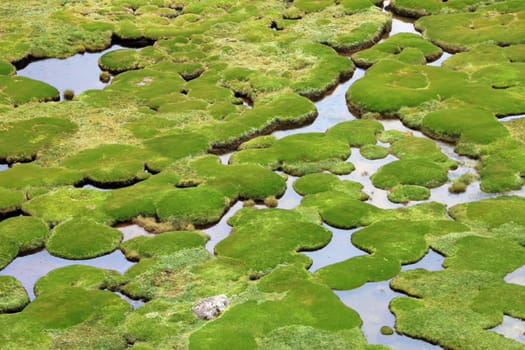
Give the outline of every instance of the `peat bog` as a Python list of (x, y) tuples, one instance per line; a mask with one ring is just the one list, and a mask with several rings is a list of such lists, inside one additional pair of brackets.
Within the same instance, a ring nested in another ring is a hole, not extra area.
[[(40, 4), (25, 0), (0, 4), (0, 321), (0, 344), (7, 349), (378, 349), (525, 349), (525, 144), (525, 6), (521, 0), (455, 1), (370, 0), (208, 1), (105, 0), (100, 2), (47, 0)], [(199, 300), (225, 294), (232, 303), (214, 320), (202, 320), (191, 311)]]

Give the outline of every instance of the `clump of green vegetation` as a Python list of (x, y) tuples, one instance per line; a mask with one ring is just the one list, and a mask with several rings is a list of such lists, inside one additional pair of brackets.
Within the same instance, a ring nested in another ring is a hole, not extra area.
[(466, 173), (457, 178), (453, 180), (452, 184), (449, 187), (449, 192), (452, 193), (461, 193), (465, 192), (467, 187), (474, 181), (478, 179), (478, 175), (470, 173)]
[(234, 154), (230, 159), (231, 164), (244, 163), (255, 163), (269, 167), (273, 170), (282, 170), (292, 175), (303, 175), (324, 170), (328, 170), (347, 159), (350, 154), (350, 148), (347, 143), (328, 134), (318, 133), (302, 134), (292, 135), (276, 141), (268, 148), (243, 150)]
[[(439, 67), (412, 65), (392, 60), (383, 60), (371, 67), (364, 78), (357, 81), (349, 90), (347, 94), (348, 106), (357, 114), (370, 113), (385, 115), (394, 115), (403, 107), (417, 107), (429, 102), (450, 103), (460, 101), (466, 104), (474, 105), (481, 109), (485, 109), (495, 114), (519, 114), (523, 107), (523, 101), (504, 89), (494, 89), (485, 83), (470, 79), (468, 74)], [(374, 95), (372, 91), (374, 86), (383, 86), (383, 93)], [(476, 94), (471, 93), (476, 90)]]
[[(522, 36), (519, 31), (523, 29), (523, 24), (521, 20), (513, 21), (512, 19), (514, 15), (519, 15), (525, 8), (523, 4), (516, 1), (504, 1), (493, 5), (485, 6), (480, 6), (475, 12), (467, 11), (463, 13), (443, 14), (432, 16), (426, 16), (418, 20), (416, 24), (417, 28), (422, 31), (424, 36), (434, 42), (438, 42), (440, 46), (451, 52), (465, 51), (470, 47), (483, 43), (496, 43), (501, 46), (505, 46), (522, 43)], [(447, 24), (447, 30), (443, 30), (439, 23), (443, 23), (444, 20)], [(492, 17), (486, 17), (489, 13)]]
[(339, 289), (350, 289), (355, 288), (367, 282), (386, 280), (395, 276), (399, 273), (402, 264), (414, 263), (422, 258), (427, 252), (432, 241), (438, 237), (457, 232), (464, 232), (470, 230), (467, 226), (451, 221), (442, 220), (432, 221), (384, 220), (375, 223), (352, 234), (352, 243), (362, 250), (370, 253), (370, 255), (363, 255), (352, 258), (345, 261), (324, 267), (315, 274), (332, 288)]
[(359, 183), (347, 180), (340, 180), (336, 175), (325, 173), (316, 173), (303, 176), (294, 182), (293, 187), (296, 192), (304, 196), (329, 191), (335, 191), (344, 193), (352, 198), (360, 200), (365, 200), (369, 197), (362, 192), (363, 185)]
[(202, 247), (208, 239), (207, 235), (205, 233), (194, 231), (175, 231), (173, 232), (166, 232), (153, 237), (140, 236), (122, 243), (120, 248), (129, 260), (137, 260), (171, 254), (181, 250)]
[(480, 1), (462, 0), (450, 2), (446, 1), (438, 1), (426, 0), (415, 2), (411, 0), (392, 0), (390, 4), (390, 9), (396, 14), (407, 17), (419, 17), (438, 14), (441, 13), (466, 12), (472, 12), (481, 6), (496, 2), (497, 0)]
[(367, 145), (375, 145), (377, 141), (375, 136), (379, 133), (383, 131), (383, 126), (379, 121), (361, 119), (360, 119), (339, 123), (329, 129), (326, 133), (329, 136), (347, 142), (352, 147), (361, 147)]
[[(131, 307), (128, 303), (112, 292), (71, 287), (62, 289), (59, 293), (47, 293), (40, 296), (33, 301), (20, 313), (9, 315), (2, 315), (0, 322), (8, 330), (1, 336), (2, 344), (8, 348), (24, 347), (26, 348), (51, 347), (52, 337), (48, 330), (53, 330), (59, 334), (58, 338), (66, 336), (67, 332), (83, 325), (88, 325), (93, 332), (102, 338), (95, 340), (90, 337), (86, 329), (81, 332), (87, 337), (83, 340), (84, 346), (94, 342), (108, 340), (104, 335), (110, 329), (116, 330), (130, 311)], [(125, 344), (124, 337), (117, 334), (116, 339), (113, 336), (113, 343), (106, 348), (115, 348), (114, 340), (120, 345)], [(31, 332), (27, 332), (27, 325), (31, 326)]]
[[(254, 271), (268, 271), (280, 264), (287, 263), (297, 263), (307, 267), (311, 262), (309, 257), (296, 253), (301, 250), (307, 250), (318, 249), (328, 244), (332, 233), (318, 224), (308, 217), (304, 217), (301, 213), (292, 210), (274, 209), (259, 210), (254, 208), (243, 208), (228, 221), (233, 227), (232, 234), (217, 244), (215, 251), (218, 256), (236, 259)], [(275, 244), (274, 235), (279, 232), (279, 245)]]
[(36, 101), (40, 102), (55, 101), (60, 100), (60, 94), (58, 90), (52, 86), (46, 83), (21, 76), (16, 76), (0, 75), (0, 100), (5, 99), (7, 103), (16, 106), (27, 103)]
[[(294, 342), (294, 336), (289, 334), (283, 338), (272, 332), (288, 325), (304, 326), (321, 330), (314, 333), (351, 331), (360, 326), (361, 322), (356, 312), (348, 308), (343, 308), (340, 300), (325, 286), (317, 282), (305, 271), (294, 265), (279, 267), (272, 273), (262, 278), (258, 287), (262, 292), (283, 294), (283, 298), (260, 302), (250, 300), (232, 307), (221, 317), (213, 322), (208, 323), (190, 336), (190, 347), (200, 348), (214, 346), (225, 348), (239, 347), (244, 348), (253, 348), (257, 347), (256, 338), (270, 336), (265, 344), (273, 344), (281, 342)], [(359, 335), (355, 341), (358, 348), (366, 348)], [(330, 340), (320, 337), (322, 344), (331, 344)], [(252, 315), (248, 320), (245, 315)], [(246, 321), (240, 323), (241, 318)], [(235, 338), (234, 334), (240, 335)]]
[(278, 206), (278, 199), (274, 196), (270, 196), (264, 199), (264, 203), (267, 207), (272, 208), (274, 208)]
[(78, 219), (83, 218), (92, 220), (101, 223), (111, 223), (112, 219), (107, 213), (103, 211), (102, 205), (109, 196), (108, 192), (85, 189), (79, 189), (71, 187), (61, 187), (55, 190), (36, 197), (26, 202), (22, 205), (22, 209), (26, 212), (34, 216), (42, 219), (50, 224), (55, 225), (63, 221), (70, 219)]
[(397, 203), (407, 203), (410, 201), (416, 201), (425, 200), (430, 197), (430, 190), (425, 187), (414, 185), (401, 185), (394, 187), (388, 195), (388, 199), (392, 202)]
[(194, 160), (189, 164), (192, 171), (196, 172), (196, 176), (206, 185), (220, 191), (226, 196), (233, 200), (237, 198), (245, 199), (246, 198), (261, 201), (268, 197), (273, 196), (277, 197), (283, 194), (286, 189), (286, 182), (283, 177), (261, 166), (253, 164), (242, 164), (222, 165), (217, 157), (213, 156), (205, 156)]
[(21, 205), (26, 199), (23, 192), (18, 191), (4, 188), (0, 186), (0, 215), (5, 214), (16, 211), (16, 210), (21, 208)]
[(447, 182), (448, 178), (446, 170), (442, 167), (431, 161), (420, 158), (421, 159), (400, 160), (389, 163), (380, 168), (376, 173), (371, 176), (371, 180), (376, 187), (384, 189), (390, 189), (398, 185), (413, 185), (431, 188), (440, 186)]
[(34, 118), (34, 119), (2, 124), (3, 128), (0, 131), (0, 158), (9, 162), (30, 161), (37, 157), (39, 151), (47, 148), (74, 134), (78, 129), (77, 125), (67, 120), (56, 118)]
[(349, 330), (331, 331), (305, 326), (284, 326), (273, 331), (268, 335), (264, 337), (262, 343), (257, 345), (262, 349), (269, 350), (279, 348), (299, 348), (303, 349), (321, 346), (324, 348), (339, 349), (347, 348), (356, 349), (375, 349), (379, 350), (388, 348), (380, 345), (368, 345), (362, 334), (356, 327)]
[[(441, 56), (442, 51), (439, 47), (424, 39), (419, 35), (411, 33), (399, 33), (390, 37), (381, 43), (376, 45), (371, 48), (358, 52), (352, 55), (352, 59), (358, 67), (367, 68), (381, 60), (388, 59), (399, 59), (406, 63), (424, 63), (435, 60)], [(406, 62), (408, 50), (416, 50), (416, 60), (411, 62)], [(423, 62), (420, 61), (423, 57)]]
[(75, 97), (75, 93), (74, 90), (70, 89), (67, 89), (63, 91), (63, 96), (65, 100), (70, 101)]
[(390, 335), (394, 334), (394, 331), (391, 327), (387, 326), (382, 326), (380, 330), (381, 334), (386, 335)]
[(43, 247), (48, 237), (48, 227), (43, 221), (37, 218), (25, 216), (19, 216), (6, 219), (0, 222), (0, 236), (1, 240), (0, 249), (0, 267), (3, 268), (12, 261), (17, 255), (36, 251)]
[(370, 145), (365, 145), (361, 147), (360, 152), (363, 157), (367, 159), (373, 160), (385, 158), (390, 152), (391, 151), (387, 148), (382, 146), (376, 145), (372, 145), (368, 144)]
[(122, 239), (122, 234), (119, 230), (100, 224), (88, 219), (76, 219), (64, 222), (54, 228), (49, 239), (46, 244), (47, 250), (54, 255), (69, 259), (86, 259), (104, 255), (115, 250)]
[(29, 302), (29, 297), (26, 291), (23, 286), (15, 277), (9, 276), (0, 276), (0, 314), (3, 313), (17, 312), (23, 309)]
[(157, 204), (157, 216), (162, 221), (171, 221), (176, 222), (182, 227), (187, 224), (191, 223), (197, 226), (203, 226), (218, 222), (220, 218), (226, 210), (228, 206), (228, 201), (224, 195), (216, 190), (202, 186), (190, 188), (183, 188), (170, 191), (163, 195), (161, 200)]
[(466, 109), (448, 109), (432, 112), (426, 115), (422, 122), (422, 130), (426, 133), (436, 138), (451, 142), (457, 142), (456, 150), (460, 153), (477, 157), (478, 153), (464, 152), (471, 149), (479, 149), (479, 145), (486, 145), (509, 136), (509, 133), (501, 123), (497, 121), (493, 114), (481, 109), (472, 108)]
[(105, 289), (115, 289), (119, 282), (120, 275), (118, 272), (85, 265), (69, 265), (51, 271), (36, 282), (34, 289), (36, 296), (57, 293), (59, 290), (72, 287), (88, 289), (88, 290)]
[(99, 80), (104, 83), (106, 83), (110, 82), (111, 78), (112, 77), (110, 72), (106, 71), (102, 71), (99, 76)]
[(520, 213), (525, 213), (525, 199), (515, 196), (502, 196), (497, 198), (468, 203), (460, 204), (450, 208), (449, 212), (452, 217), (459, 222), (463, 222), (469, 225), (485, 227), (492, 229), (509, 222), (513, 222), (519, 225), (525, 225), (525, 221)]
[(6, 76), (8, 75), (12, 75), (16, 72), (16, 68), (11, 64), (8, 62), (2, 60), (1, 62), (0, 60), (0, 75)]

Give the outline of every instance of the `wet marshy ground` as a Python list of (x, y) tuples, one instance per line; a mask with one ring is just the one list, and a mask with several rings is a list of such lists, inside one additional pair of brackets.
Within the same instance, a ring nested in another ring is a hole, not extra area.
[[(445, 204), (449, 208), (455, 205), (501, 196), (502, 193), (489, 193), (481, 191), (480, 180), (473, 180), (463, 193), (449, 193), (449, 187), (454, 180), (467, 173), (477, 173), (477, 161), (454, 152), (454, 144), (434, 140), (422, 133), (407, 127), (397, 119), (379, 119), (385, 131), (396, 130), (404, 134), (435, 142), (442, 153), (458, 163), (457, 168), (447, 171), (448, 181), (444, 184), (430, 189), (430, 198), (422, 201), (410, 201), (406, 204), (394, 203), (388, 199), (389, 191), (375, 187), (370, 177), (384, 166), (400, 159), (391, 153), (380, 159), (372, 160), (365, 158), (358, 147), (351, 147), (351, 154), (344, 162), (351, 162), (356, 169), (345, 175), (338, 175), (338, 180), (351, 180), (364, 185), (362, 190), (368, 197), (365, 203), (380, 209), (406, 209), (420, 203), (438, 202)], [(363, 322), (362, 330), (368, 342), (387, 345), (395, 349), (439, 349), (440, 347), (396, 332), (392, 335), (383, 335), (380, 330), (384, 325), (394, 329), (396, 320), (389, 307), (393, 298), (407, 296), (390, 288), (391, 279), (379, 282), (370, 282), (351, 290), (332, 290), (341, 302), (358, 312)], [(79, 54), (63, 60), (49, 59), (34, 62), (17, 72), (18, 75), (44, 81), (54, 86), (60, 91), (71, 89), (77, 94), (92, 89), (103, 89), (108, 85), (99, 81), (98, 59), (105, 53), (121, 48), (115, 45), (102, 52)], [(97, 258), (81, 260), (69, 260), (56, 257), (44, 249), (35, 253), (17, 257), (1, 271), (0, 275), (16, 276), (27, 291), (32, 301), (35, 297), (33, 289), (37, 280), (56, 268), (77, 264), (93, 266), (117, 271), (122, 274), (137, 263), (126, 259), (124, 252), (118, 249), (109, 254)], [(304, 133), (323, 133), (337, 124), (357, 119), (347, 106), (347, 92), (353, 84), (365, 77), (366, 69), (356, 68), (351, 78), (341, 82), (327, 96), (314, 103), (319, 115), (314, 122), (303, 127), (272, 132), (277, 140)], [(352, 236), (363, 228), (339, 229), (325, 223), (321, 226), (333, 234), (328, 243), (320, 249), (301, 252), (313, 261), (308, 271), (315, 273), (321, 268), (359, 256), (364, 256), (368, 253), (352, 244)], [(217, 245), (230, 237), (233, 227), (227, 222), (233, 217), (248, 203), (258, 209), (269, 208), (260, 200), (246, 203), (238, 199), (215, 224), (199, 223), (210, 239), (204, 245), (210, 254), (217, 254)], [(300, 207), (303, 197), (294, 190), (293, 185), (300, 177), (285, 174), (286, 169), (278, 169), (273, 172), (286, 179), (286, 190), (278, 199), (276, 207), (280, 209), (292, 209)], [(523, 342), (524, 321), (506, 315), (502, 324), (492, 330), (512, 339)], [(406, 271), (420, 268), (430, 271), (440, 271), (445, 257), (430, 249), (418, 263), (403, 265), (401, 270)], [(144, 236), (152, 238), (156, 236), (137, 224), (128, 223), (116, 226), (123, 235), (123, 242)], [(390, 36), (400, 33), (418, 33), (414, 28), (413, 21), (394, 16)], [(177, 287), (168, 291), (167, 295), (180, 292), (179, 283), (166, 266), (162, 266), (154, 282), (157, 286), (169, 281)], [(173, 109), (198, 106), (191, 94), (199, 89), (184, 89), (184, 97), (177, 91), (173, 92), (177, 99), (187, 99)], [(521, 267), (505, 277), (505, 282), (525, 285), (525, 268)], [(162, 190), (180, 188), (190, 191), (202, 189), (197, 185), (171, 180)], [(133, 71), (130, 80), (134, 86), (148, 86), (155, 83), (158, 77), (133, 77)], [(235, 164), (236, 150), (218, 156), (221, 165)], [(240, 108), (244, 108), (250, 112), (257, 112), (259, 104), (244, 97)], [(103, 196), (113, 194), (107, 189), (87, 184), (82, 189), (98, 190), (94, 196)], [(115, 292), (122, 298), (131, 304), (134, 309), (143, 305), (142, 301), (134, 300), (121, 293)], [(440, 58), (427, 65), (438, 66), (453, 55), (445, 52)], [(196, 177), (212, 181), (221, 168), (216, 168), (211, 175), (204, 173)], [(154, 134), (167, 126), (156, 120), (160, 124), (145, 132)], [(136, 132), (132, 120), (129, 127), (135, 138), (148, 137)], [(525, 190), (504, 192), (504, 194), (525, 196)], [(504, 122), (523, 117), (522, 114), (499, 119)], [(158, 107), (147, 106), (148, 113), (158, 113)], [(206, 167), (201, 164), (191, 170), (196, 173)], [(390, 148), (391, 144), (377, 141), (378, 146)], [(199, 119), (199, 115), (188, 114), (187, 119)], [(151, 216), (159, 215), (159, 211), (148, 209)], [(224, 196), (218, 195), (218, 203), (223, 206)], [(0, 171), (8, 169), (8, 165), (0, 164)], [(173, 151), (154, 144), (166, 153)], [(157, 264), (174, 264), (168, 259)], [(272, 27), (277, 33), (278, 25), (272, 21)], [(256, 280), (260, 277), (257, 271), (251, 278)], [(203, 153), (205, 148), (198, 148), (196, 154)], [(86, 207), (90, 210), (98, 206), (91, 204)], [(217, 192), (213, 188), (206, 193), (213, 194)], [(146, 187), (139, 191), (149, 192), (150, 188)], [(196, 228), (191, 224), (187, 224), (188, 229)], [(176, 199), (182, 203), (188, 198)], [(168, 133), (165, 137), (175, 136)]]

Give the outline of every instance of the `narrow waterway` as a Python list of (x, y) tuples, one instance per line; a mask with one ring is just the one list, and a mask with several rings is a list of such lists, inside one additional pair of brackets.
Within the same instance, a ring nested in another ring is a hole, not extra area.
[(55, 87), (60, 91), (62, 101), (64, 98), (62, 93), (66, 90), (73, 90), (76, 95), (91, 89), (102, 89), (110, 82), (102, 82), (99, 77), (101, 70), (98, 65), (98, 61), (101, 56), (108, 52), (126, 48), (120, 45), (114, 45), (104, 51), (93, 53), (88, 52), (76, 55), (63, 59), (49, 58), (36, 61), (17, 71), (17, 75), (26, 77), (37, 80), (43, 81)]
[(33, 254), (18, 257), (11, 262), (7, 267), (0, 271), (0, 275), (8, 275), (16, 277), (22, 284), (26, 290), (31, 300), (35, 299), (34, 290), (34, 286), (37, 281), (51, 271), (58, 268), (73, 265), (87, 265), (116, 271), (123, 273), (135, 264), (127, 260), (119, 249), (110, 254), (91, 259), (79, 260), (69, 260), (53, 256), (45, 249), (41, 251)]

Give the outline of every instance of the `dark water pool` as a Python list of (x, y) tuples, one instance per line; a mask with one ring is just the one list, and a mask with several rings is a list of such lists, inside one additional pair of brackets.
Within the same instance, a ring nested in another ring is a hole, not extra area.
[(62, 95), (65, 90), (69, 89), (73, 90), (76, 94), (92, 89), (103, 89), (107, 84), (100, 81), (99, 76), (101, 71), (98, 65), (99, 58), (105, 53), (119, 49), (126, 48), (119, 45), (114, 45), (102, 52), (78, 54), (65, 59), (58, 59), (52, 58), (40, 60), (31, 63), (24, 68), (17, 71), (17, 75), (43, 81), (55, 87), (60, 91)]

